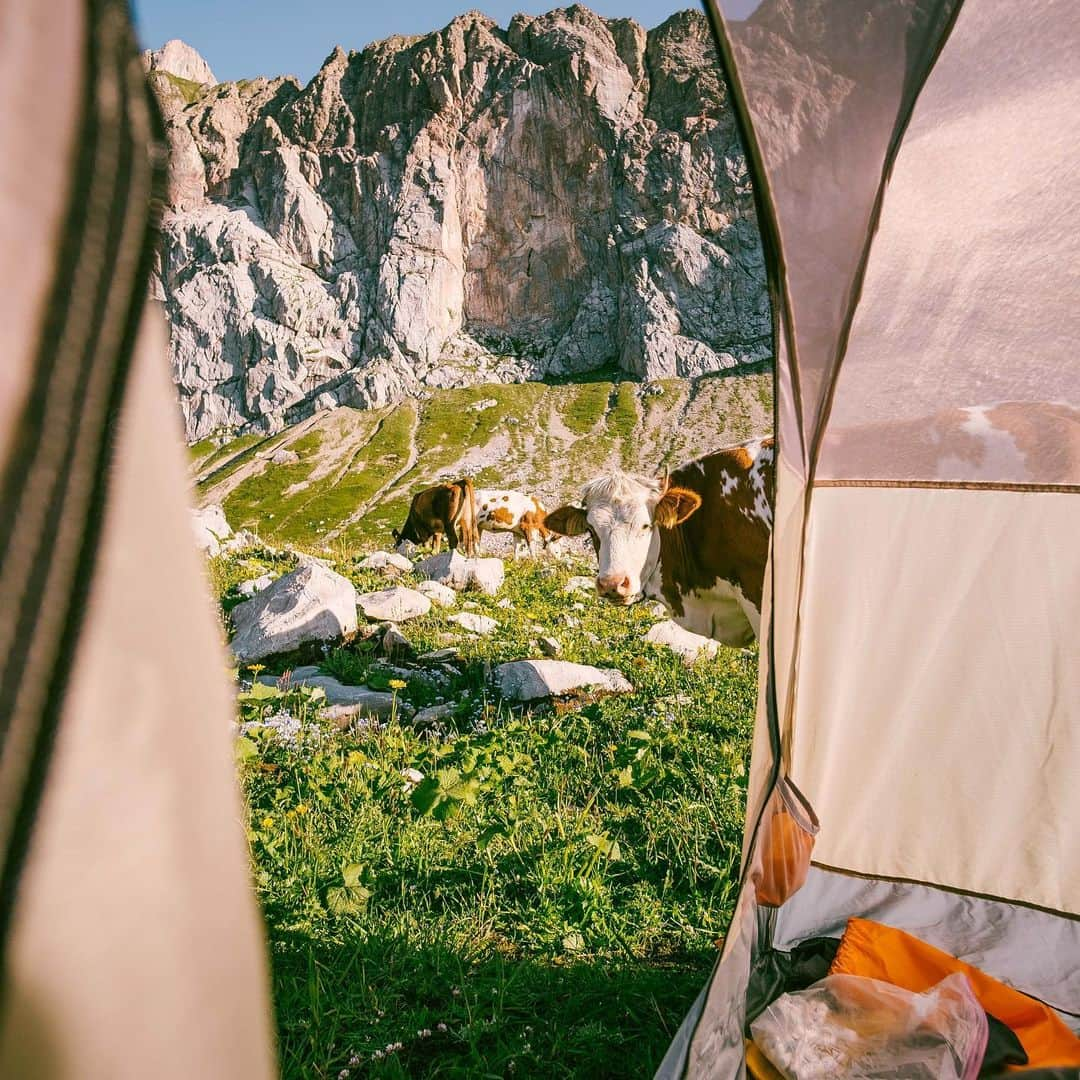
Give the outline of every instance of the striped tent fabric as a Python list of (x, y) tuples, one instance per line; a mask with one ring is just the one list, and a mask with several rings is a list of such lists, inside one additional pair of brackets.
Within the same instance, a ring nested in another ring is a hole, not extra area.
[(264, 944), (250, 883), (231, 753), (231, 702), (224, 652), (190, 531), (182, 439), (169, 379), (164, 330), (144, 308), (166, 166), (163, 132), (140, 65), (126, 5), (115, 0), (9, 0), (0, 6), (0, 83), (7, 109), (0, 125), (0, 305), (4, 360), (0, 373), (0, 938), (3, 949), (0, 1071), (6, 1076), (95, 1077), (259, 1077), (273, 1074)]

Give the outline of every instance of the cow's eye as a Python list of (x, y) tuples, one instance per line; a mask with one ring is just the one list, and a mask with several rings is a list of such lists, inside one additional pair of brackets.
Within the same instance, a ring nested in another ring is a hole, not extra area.
[(651, 528), (651, 524), (650, 523), (646, 523), (642, 525), (642, 531), (647, 531)]

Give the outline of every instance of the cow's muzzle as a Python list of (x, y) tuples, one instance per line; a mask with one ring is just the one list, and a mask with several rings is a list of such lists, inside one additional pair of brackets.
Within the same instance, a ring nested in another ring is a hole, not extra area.
[(597, 591), (600, 596), (609, 601), (620, 604), (631, 604), (636, 598), (636, 592), (633, 588), (630, 578), (624, 575), (609, 575), (597, 578)]

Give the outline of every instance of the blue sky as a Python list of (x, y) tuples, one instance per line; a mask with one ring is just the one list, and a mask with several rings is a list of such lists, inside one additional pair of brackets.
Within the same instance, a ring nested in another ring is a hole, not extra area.
[[(461, 12), (477, 7), (504, 26), (518, 10), (536, 14), (564, 5), (555, 0), (399, 0), (395, 3), (384, 0), (132, 0), (138, 31), (144, 47), (156, 48), (171, 38), (181, 38), (202, 53), (218, 78), (224, 81), (265, 75), (295, 74), (307, 82), (336, 44), (352, 50), (394, 34), (419, 34), (440, 28)], [(587, 6), (607, 17), (631, 17), (648, 27), (656, 26), (676, 10), (696, 5), (693, 0), (589, 0)], [(757, 4), (758, 0), (724, 0), (724, 10), (739, 17)]]

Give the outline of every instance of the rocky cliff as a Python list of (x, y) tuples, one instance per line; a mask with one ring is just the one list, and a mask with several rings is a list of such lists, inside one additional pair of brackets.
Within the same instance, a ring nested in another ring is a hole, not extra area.
[(567, 375), (614, 365), (644, 378), (697, 376), (761, 359), (769, 353), (769, 305), (746, 168), (707, 22), (700, 13), (683, 11), (649, 32), (630, 20), (605, 20), (576, 5), (538, 17), (516, 16), (505, 30), (475, 11), (424, 37), (387, 39), (358, 52), (334, 51), (306, 88), (289, 77), (203, 86), (160, 70), (150, 75), (166, 114), (173, 164), (157, 288), (171, 325), (174, 372), (192, 441), (223, 428), (274, 430), (317, 409), (343, 404), (377, 407), (436, 388)]

